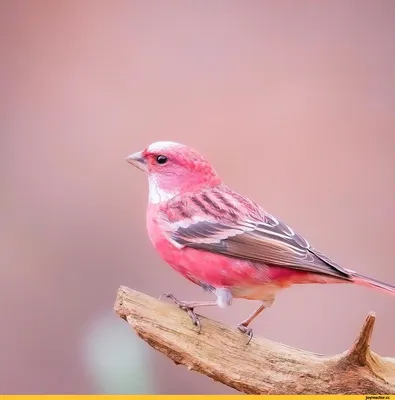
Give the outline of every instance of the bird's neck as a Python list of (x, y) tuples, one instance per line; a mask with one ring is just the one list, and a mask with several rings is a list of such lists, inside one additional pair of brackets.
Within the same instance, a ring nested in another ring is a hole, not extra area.
[(168, 201), (174, 197), (179, 194), (175, 191), (172, 191), (169, 189), (161, 187), (158, 180), (154, 175), (148, 177), (149, 189), (149, 203), (152, 204), (160, 204), (160, 203)]
[(210, 179), (206, 179), (199, 181), (192, 179), (183, 179), (181, 184), (173, 184), (177, 182), (172, 182), (172, 184), (169, 184), (170, 182), (159, 179), (154, 175), (148, 176), (149, 190), (149, 204), (158, 204), (166, 202), (179, 195), (198, 191), (210, 187), (214, 187), (221, 183), (220, 177), (214, 176)]

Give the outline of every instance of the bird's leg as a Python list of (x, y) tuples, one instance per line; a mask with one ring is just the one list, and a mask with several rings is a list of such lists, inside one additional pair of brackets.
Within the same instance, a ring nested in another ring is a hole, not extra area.
[(175, 296), (171, 293), (167, 293), (160, 296), (160, 298), (165, 297), (170, 299), (180, 308), (186, 311), (190, 317), (194, 325), (198, 326), (198, 330), (200, 333), (201, 327), (200, 321), (199, 319), (194, 311), (195, 307), (210, 306), (216, 306), (218, 302), (214, 300), (210, 301), (191, 301), (189, 302), (185, 301), (181, 301), (174, 297)]
[(201, 329), (200, 321), (193, 309), (197, 307), (208, 306), (218, 306), (222, 308), (226, 307), (232, 304), (232, 295), (230, 290), (226, 288), (213, 288), (209, 290), (217, 296), (217, 300), (207, 301), (189, 301), (191, 302), (177, 300), (172, 293), (162, 294), (159, 298), (165, 297), (171, 299), (177, 306), (186, 311), (192, 320), (193, 324), (198, 327), (198, 333)]
[(273, 304), (274, 300), (273, 298), (272, 300), (268, 300), (262, 303), (247, 319), (240, 323), (237, 327), (241, 332), (245, 333), (248, 337), (247, 345), (248, 344), (249, 344), (253, 336), (253, 331), (249, 326), (254, 319), (263, 311), (271, 305)]

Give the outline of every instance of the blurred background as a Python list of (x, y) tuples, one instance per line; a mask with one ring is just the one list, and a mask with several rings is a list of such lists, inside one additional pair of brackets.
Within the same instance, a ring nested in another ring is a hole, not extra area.
[[(1, 134), (0, 139), (1, 217), (0, 232), (1, 266), (0, 393), (233, 393), (230, 389), (173, 363), (138, 339), (126, 323), (115, 316), (112, 310), (118, 286), (125, 285), (156, 297), (169, 290), (182, 300), (206, 300), (209, 296), (171, 270), (152, 249), (145, 231), (147, 184), (145, 176), (125, 162), (123, 158), (157, 140), (175, 140), (199, 149), (231, 187), (249, 196), (306, 236), (312, 244), (342, 265), (395, 284), (395, 268), (393, 259), (395, 212), (395, 3), (391, 1), (193, 1), (95, 1), (5, 0), (0, 2), (0, 34)], [(292, 288), (279, 295), (274, 306), (253, 322), (256, 335), (315, 352), (333, 354), (349, 349), (369, 311), (378, 313), (372, 348), (382, 356), (395, 356), (395, 298), (360, 286), (310, 286)], [(236, 327), (258, 304), (239, 300), (230, 309), (204, 309), (201, 313)]]

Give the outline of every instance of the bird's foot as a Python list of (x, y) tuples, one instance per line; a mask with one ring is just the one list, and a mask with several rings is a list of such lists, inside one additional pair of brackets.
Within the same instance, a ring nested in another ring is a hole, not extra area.
[(162, 294), (159, 299), (163, 299), (161, 298), (164, 297), (168, 298), (180, 308), (185, 311), (187, 312), (193, 323), (198, 329), (198, 333), (200, 333), (201, 329), (201, 325), (200, 321), (198, 317), (194, 311), (194, 307), (190, 306), (188, 302), (184, 301), (181, 301), (174, 297), (175, 296), (171, 293), (165, 293), (167, 294)]
[(237, 326), (238, 330), (239, 330), (243, 333), (247, 335), (248, 339), (247, 343), (246, 344), (248, 345), (253, 337), (253, 330), (247, 326), (241, 324)]

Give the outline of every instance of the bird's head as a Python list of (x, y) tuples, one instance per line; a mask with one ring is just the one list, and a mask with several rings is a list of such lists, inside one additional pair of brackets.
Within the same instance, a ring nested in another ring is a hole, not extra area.
[(196, 191), (205, 187), (213, 187), (221, 183), (220, 179), (209, 163), (204, 159), (202, 155), (195, 150), (179, 143), (171, 142), (155, 142), (150, 145), (144, 150), (130, 155), (125, 160), (147, 174), (149, 183), (149, 202), (156, 204), (166, 201), (180, 194)]

